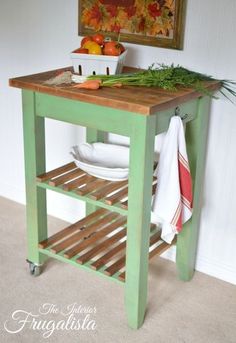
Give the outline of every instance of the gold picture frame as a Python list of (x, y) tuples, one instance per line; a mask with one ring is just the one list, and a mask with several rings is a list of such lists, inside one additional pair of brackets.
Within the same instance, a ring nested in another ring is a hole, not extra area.
[(186, 0), (96, 0), (79, 0), (79, 35), (83, 36), (90, 35), (99, 32), (116, 40), (120, 32), (120, 41), (125, 42), (174, 49), (183, 49), (183, 43)]

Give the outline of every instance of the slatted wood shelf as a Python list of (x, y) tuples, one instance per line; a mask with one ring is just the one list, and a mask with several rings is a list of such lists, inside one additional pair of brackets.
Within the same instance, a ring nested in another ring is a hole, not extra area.
[[(65, 165), (38, 176), (37, 179), (39, 186), (55, 190), (78, 198), (82, 197), (90, 202), (93, 202), (102, 207), (109, 208), (114, 207), (111, 209), (125, 215), (128, 208), (128, 180), (122, 181), (111, 181), (100, 179), (90, 175), (78, 168), (74, 162), (72, 162)], [(156, 188), (156, 179), (154, 176), (153, 181), (153, 195)]]
[[(58, 255), (65, 260), (76, 262), (76, 266), (85, 265), (92, 270), (100, 272), (109, 277), (114, 277), (123, 282), (125, 281), (125, 260), (127, 225), (127, 218), (115, 212), (108, 211), (107, 209), (100, 208), (100, 209), (90, 214), (86, 217), (58, 232), (47, 239), (39, 243), (40, 252), (49, 252), (55, 256)], [(151, 224), (150, 231), (149, 258), (160, 254), (171, 246), (160, 239), (160, 232), (153, 223)]]

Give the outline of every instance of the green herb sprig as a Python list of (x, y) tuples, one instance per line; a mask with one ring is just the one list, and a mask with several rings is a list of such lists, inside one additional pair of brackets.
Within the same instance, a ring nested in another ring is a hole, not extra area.
[(120, 85), (134, 86), (157, 87), (170, 91), (176, 91), (179, 86), (188, 88), (192, 88), (205, 95), (215, 98), (217, 97), (204, 85), (204, 81), (216, 81), (220, 82), (221, 86), (220, 92), (228, 99), (232, 102), (230, 95), (236, 98), (236, 82), (229, 80), (217, 80), (210, 76), (186, 69), (178, 65), (174, 67), (173, 63), (169, 66), (164, 64), (159, 64), (156, 68), (153, 63), (147, 70), (134, 73), (127, 73), (115, 75), (92, 75), (87, 78), (91, 80), (100, 79), (102, 83), (100, 84), (105, 87), (112, 87)]

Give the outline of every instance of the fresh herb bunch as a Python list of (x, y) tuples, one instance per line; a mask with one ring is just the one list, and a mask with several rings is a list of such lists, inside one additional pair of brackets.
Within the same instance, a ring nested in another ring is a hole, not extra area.
[(165, 90), (173, 91), (177, 90), (178, 86), (186, 87), (190, 87), (203, 94), (216, 98), (211, 91), (206, 88), (203, 81), (219, 81), (222, 87), (220, 91), (223, 95), (231, 101), (231, 99), (226, 95), (227, 91), (234, 97), (236, 97), (236, 92), (233, 88), (235, 87), (236, 83), (230, 80), (217, 80), (210, 76), (195, 72), (179, 66), (160, 64), (156, 68), (153, 63), (147, 70), (134, 73), (127, 73), (115, 75), (92, 75), (87, 78), (89, 80), (94, 80), (98, 79), (101, 80), (101, 86), (105, 86), (110, 87), (126, 85), (133, 86), (159, 87)]

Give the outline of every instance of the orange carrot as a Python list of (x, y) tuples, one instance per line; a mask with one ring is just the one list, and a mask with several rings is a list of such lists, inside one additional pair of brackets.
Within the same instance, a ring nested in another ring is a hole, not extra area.
[(101, 84), (101, 80), (97, 79), (95, 80), (88, 80), (82, 83), (78, 84), (72, 87), (83, 89), (87, 89), (94, 90), (100, 89), (99, 88)]

